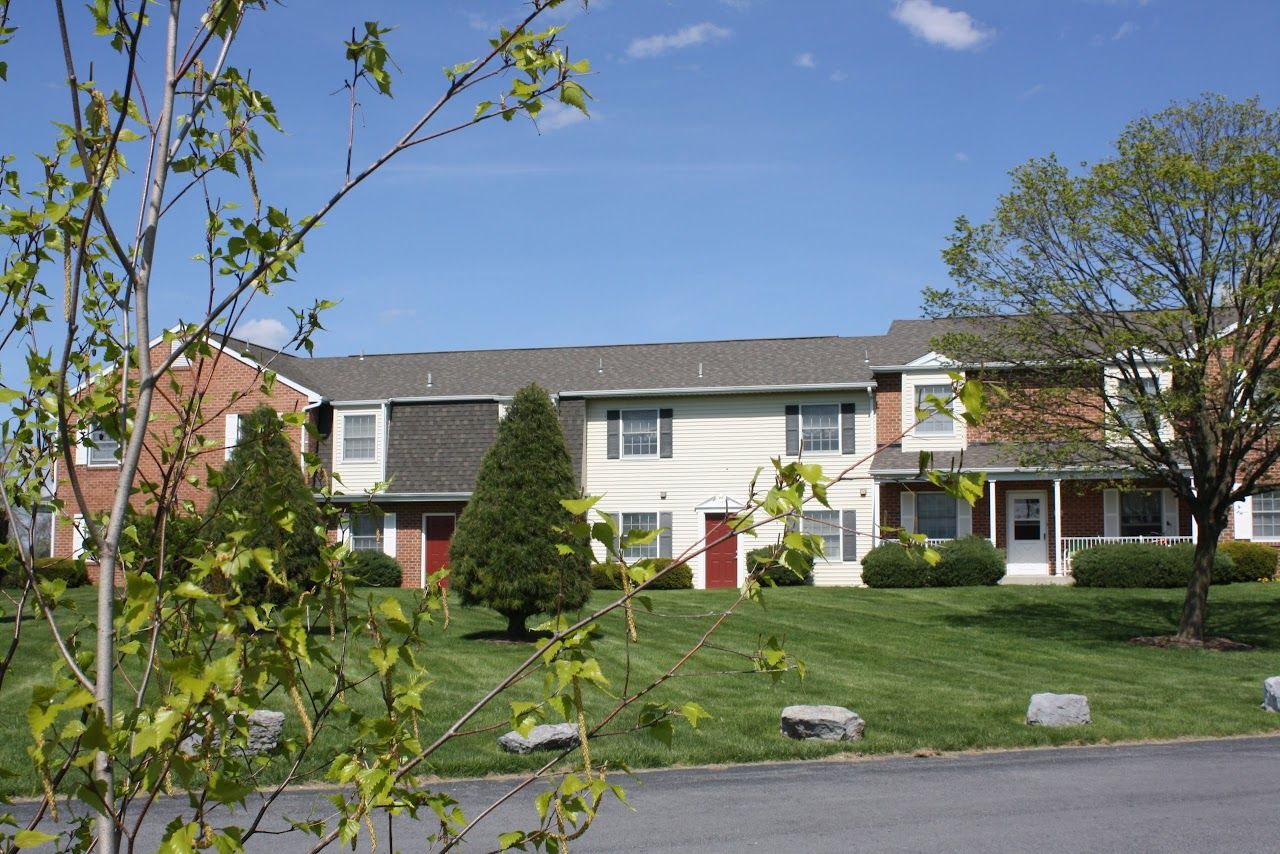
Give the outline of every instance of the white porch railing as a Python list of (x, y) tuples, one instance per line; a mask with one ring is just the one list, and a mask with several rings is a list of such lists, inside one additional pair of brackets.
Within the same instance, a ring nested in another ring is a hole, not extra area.
[(1106, 544), (1139, 543), (1145, 543), (1165, 545), (1172, 545), (1182, 543), (1191, 543), (1195, 540), (1190, 536), (1094, 536), (1090, 537), (1062, 537), (1063, 562), (1070, 568), (1072, 559), (1075, 553), (1089, 547)]
[(925, 541), (925, 545), (935, 549), (951, 541), (953, 538), (927, 538)]

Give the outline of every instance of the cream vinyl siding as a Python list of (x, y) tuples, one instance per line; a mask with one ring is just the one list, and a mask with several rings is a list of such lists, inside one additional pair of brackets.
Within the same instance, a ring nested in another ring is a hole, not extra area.
[[(588, 494), (605, 496), (596, 507), (603, 512), (669, 512), (672, 516), (672, 555), (677, 556), (699, 543), (705, 534), (705, 514), (695, 508), (717, 495), (743, 502), (758, 467), (762, 469), (757, 489), (763, 493), (771, 486), (771, 457), (792, 458), (786, 456), (786, 406), (818, 403), (855, 403), (856, 454), (831, 453), (806, 455), (805, 460), (822, 465), (825, 472), (832, 476), (872, 451), (875, 431), (869, 396), (864, 390), (839, 393), (783, 393), (598, 399), (587, 401), (584, 488)], [(672, 409), (672, 456), (607, 458), (607, 410)], [(828, 493), (832, 509), (856, 511), (860, 530), (870, 532), (873, 487), (866, 462), (851, 479), (833, 486)], [(815, 585), (852, 585), (860, 582), (860, 564), (843, 562), (838, 554), (815, 567)], [(760, 529), (759, 536), (739, 535), (739, 582), (745, 572), (745, 552), (773, 542), (782, 528), (779, 523)], [(701, 555), (690, 560), (695, 587), (704, 588), (705, 564)], [(859, 558), (873, 546), (870, 535), (858, 536), (857, 551)]]
[[(952, 385), (952, 380), (945, 371), (924, 370), (920, 371), (904, 371), (902, 375), (901, 416), (900, 429), (905, 430), (916, 423), (916, 389), (920, 386)], [(951, 434), (931, 434), (917, 435), (914, 429), (902, 437), (902, 448), (904, 452), (960, 450), (967, 446), (966, 425), (963, 420), (955, 420)], [(964, 411), (958, 398), (952, 403), (953, 412), (958, 414)]]
[[(332, 453), (332, 471), (341, 478), (341, 484), (334, 482), (334, 488), (348, 494), (368, 491), (384, 479), (385, 463), (385, 413), (382, 407), (356, 407), (350, 408), (334, 407)], [(345, 418), (349, 415), (374, 415), (374, 456), (373, 460), (343, 461)]]

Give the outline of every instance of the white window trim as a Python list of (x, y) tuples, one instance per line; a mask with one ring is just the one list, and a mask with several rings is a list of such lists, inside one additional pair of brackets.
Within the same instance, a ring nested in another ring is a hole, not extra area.
[[(90, 448), (87, 444), (81, 444), (84, 450), (83, 459), (83, 464), (89, 468), (104, 469), (119, 468), (121, 464), (119, 456), (123, 449), (121, 443), (117, 442), (116, 447), (116, 455), (109, 461), (94, 461), (93, 456), (94, 452), (101, 449)], [(91, 434), (97, 430), (91, 430), (83, 434), (83, 438), (91, 440)]]
[[(347, 413), (340, 413), (342, 437), (338, 447), (340, 463), (349, 463), (366, 464), (377, 463), (379, 458), (378, 423), (378, 415), (374, 412), (351, 412)], [(347, 441), (348, 437), (347, 422), (351, 418), (371, 418), (373, 425), (371, 438), (373, 442), (373, 450), (371, 455), (367, 457), (351, 457), (347, 455)]]
[[(619, 537), (623, 538), (628, 530), (659, 530), (662, 515), (656, 511), (642, 511), (628, 510), (618, 512)], [(648, 545), (622, 547), (622, 556), (625, 560), (630, 561), (657, 558), (661, 553), (661, 547), (658, 535)], [(653, 516), (653, 528), (630, 528), (626, 526), (625, 521), (626, 516)], [(633, 555), (626, 553), (634, 549), (641, 549), (647, 552), (652, 550), (653, 554)]]
[[(635, 408), (619, 410), (618, 435), (619, 459), (653, 459), (661, 456), (661, 410), (657, 408)], [(628, 453), (626, 449), (626, 424), (628, 415), (635, 415), (640, 413), (652, 413), (655, 425), (654, 434), (655, 439), (653, 452), (647, 453)]]
[[(1280, 536), (1261, 536), (1255, 535), (1257, 528), (1257, 519), (1254, 499), (1259, 495), (1254, 495), (1248, 497), (1245, 501), (1247, 509), (1250, 538), (1253, 542), (1268, 543), (1280, 542)], [(1280, 492), (1280, 490), (1267, 490), (1266, 493), (1275, 492)]]
[[(829, 564), (843, 563), (844, 545), (844, 539), (845, 535), (854, 536), (843, 529), (843, 516), (842, 511), (823, 508), (803, 511), (800, 520), (800, 533), (815, 534), (815, 532), (807, 529), (810, 524), (820, 525), (834, 528), (836, 541), (834, 550), (825, 549), (825, 537), (823, 537), (825, 554), (821, 560)], [(824, 513), (835, 514), (834, 523), (810, 518), (815, 513)]]
[(918, 420), (912, 430), (915, 435), (922, 438), (950, 438), (956, 436), (956, 420), (952, 417), (947, 417), (936, 409), (930, 402), (921, 400), (922, 395), (932, 394), (948, 403), (948, 410), (954, 414), (955, 410), (954, 387), (948, 383), (934, 382), (922, 382), (912, 387), (913, 403), (913, 411), (925, 410), (929, 412), (923, 420)]
[[(838, 455), (842, 454), (843, 424), (842, 406), (840, 402), (799, 403), (798, 429), (799, 449), (802, 456), (820, 455)], [(834, 407), (836, 412), (835, 430), (836, 434), (836, 449), (811, 450), (805, 449), (805, 410), (818, 407), (827, 408)]]

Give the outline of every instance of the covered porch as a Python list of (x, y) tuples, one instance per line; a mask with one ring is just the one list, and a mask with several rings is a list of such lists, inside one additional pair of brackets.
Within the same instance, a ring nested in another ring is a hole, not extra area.
[(1153, 482), (1134, 481), (1119, 487), (1107, 481), (1014, 472), (990, 474), (982, 496), (972, 507), (952, 499), (929, 482), (911, 478), (876, 480), (876, 517), (883, 528), (906, 528), (909, 532), (924, 534), (931, 545), (939, 545), (951, 539), (971, 535), (983, 536), (1004, 552), (1009, 580), (1048, 578), (1070, 574), (1071, 557), (1084, 548), (1105, 543), (1148, 542), (1170, 545), (1194, 540), (1194, 524), (1188, 509), (1168, 490)]

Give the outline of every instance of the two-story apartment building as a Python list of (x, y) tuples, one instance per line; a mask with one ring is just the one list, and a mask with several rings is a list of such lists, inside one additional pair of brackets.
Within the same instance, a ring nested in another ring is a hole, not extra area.
[[(184, 368), (205, 378), (204, 411), (226, 410), (206, 431), (228, 454), (234, 443), (236, 418), (265, 400), (256, 387), (264, 364), (280, 377), (270, 401), (279, 411), (306, 410), (315, 428), (327, 479), (353, 510), (331, 536), (347, 538), (355, 549), (380, 549), (402, 563), (405, 586), (419, 586), (448, 559), (448, 542), (509, 399), (523, 386), (536, 381), (552, 394), (583, 492), (603, 496), (598, 506), (628, 528), (661, 528), (665, 533), (630, 556), (678, 556), (695, 549), (739, 508), (755, 472), (773, 457), (821, 463), (828, 474), (844, 473), (829, 493), (831, 509), (814, 506), (801, 524), (824, 538), (827, 556), (815, 569), (816, 585), (852, 585), (861, 581), (861, 557), (877, 543), (881, 527), (905, 527), (937, 541), (972, 534), (988, 537), (1007, 553), (1010, 577), (1048, 579), (1065, 574), (1072, 551), (1105, 538), (1190, 539), (1191, 516), (1168, 491), (1150, 483), (1116, 483), (1122, 472), (1022, 468), (1002, 444), (941, 414), (916, 423), (916, 409), (931, 395), (950, 395), (947, 363), (931, 350), (937, 322), (896, 321), (885, 336), (825, 337), (301, 358), (234, 341)], [(742, 534), (691, 560), (695, 587), (736, 587), (745, 576), (745, 552), (778, 533), (766, 527), (758, 540)], [(942, 467), (963, 454), (964, 467), (988, 472), (987, 492), (973, 507), (947, 497), (918, 477), (919, 451), (931, 450)], [(1238, 510), (1237, 534), (1280, 542), (1280, 491), (1257, 497)], [(77, 473), (93, 488), (91, 502), (105, 504), (114, 480), (114, 447), (100, 443), (77, 459)], [(54, 554), (75, 555), (81, 546), (71, 519), (55, 530)], [(70, 505), (65, 476), (59, 478), (59, 495)], [(371, 496), (379, 512), (363, 512)]]

